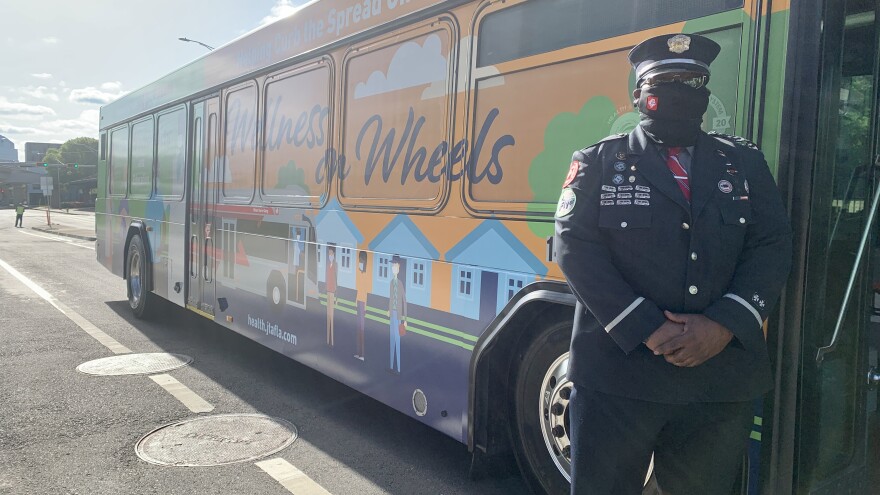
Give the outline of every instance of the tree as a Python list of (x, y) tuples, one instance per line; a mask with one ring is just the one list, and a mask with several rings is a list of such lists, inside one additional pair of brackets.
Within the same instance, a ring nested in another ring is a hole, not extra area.
[[(91, 177), (96, 177), (97, 173), (98, 153), (98, 140), (88, 137), (78, 137), (67, 141), (56, 149), (49, 149), (44, 157), (44, 162), (50, 164), (65, 164), (69, 166), (60, 170), (57, 175), (60, 181), (60, 186), (62, 191), (66, 190), (70, 182)], [(79, 165), (75, 169), (74, 164)]]

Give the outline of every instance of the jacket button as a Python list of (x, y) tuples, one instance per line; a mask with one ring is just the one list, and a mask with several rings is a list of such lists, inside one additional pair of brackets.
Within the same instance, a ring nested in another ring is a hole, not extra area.
[(696, 261), (698, 258), (698, 256), (696, 252), (692, 252), (690, 256), (691, 260)]
[(628, 223), (624, 221), (625, 222), (621, 222), (620, 226), (622, 227), (620, 228), (626, 228), (628, 225)]
[(740, 219), (739, 217), (739, 223), (741, 224), (745, 224), (746, 222), (745, 218), (741, 217)]
[(698, 292), (698, 287), (693, 285), (689, 287), (689, 293), (692, 295), (696, 295)]
[(690, 228), (689, 224), (687, 223), (682, 223), (682, 229), (687, 230)]

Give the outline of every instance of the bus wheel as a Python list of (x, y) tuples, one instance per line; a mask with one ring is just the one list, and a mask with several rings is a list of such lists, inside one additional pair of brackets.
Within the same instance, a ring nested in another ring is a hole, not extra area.
[(271, 272), (271, 274), (267, 283), (267, 298), (271, 306), (275, 309), (281, 309), (286, 303), (286, 285), (283, 278), (278, 271)]
[(134, 235), (131, 240), (126, 258), (128, 267), (127, 290), (129, 304), (135, 317), (139, 319), (145, 319), (150, 317), (156, 304), (154, 295), (148, 290), (151, 271), (146, 256), (143, 241), (139, 235)]
[(570, 450), (568, 438), (568, 400), (572, 385), (567, 378), (568, 358), (571, 330), (571, 321), (560, 321), (544, 328), (522, 351), (522, 359), (516, 374), (513, 397), (515, 453), (521, 471), (535, 493), (568, 493), (570, 489)]
[[(552, 494), (570, 492), (571, 449), (570, 440), (569, 401), (574, 384), (568, 378), (571, 321), (562, 321), (548, 326), (528, 344), (522, 355), (522, 360), (516, 375), (515, 402), (515, 452), (520, 468), (534, 492)], [(649, 467), (644, 494), (656, 493), (653, 484), (647, 485), (653, 474), (653, 458)]]

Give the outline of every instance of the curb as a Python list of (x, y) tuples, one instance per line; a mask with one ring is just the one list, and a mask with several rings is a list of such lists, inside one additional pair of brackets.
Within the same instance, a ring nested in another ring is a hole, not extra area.
[(48, 228), (32, 227), (30, 229), (40, 232), (47, 233), (55, 235), (69, 237), (84, 240), (91, 241), (95, 241), (97, 237), (69, 233), (56, 231)]

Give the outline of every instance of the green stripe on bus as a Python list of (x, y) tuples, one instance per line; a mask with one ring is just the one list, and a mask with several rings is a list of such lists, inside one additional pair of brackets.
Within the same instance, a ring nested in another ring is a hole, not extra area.
[[(445, 336), (436, 334), (423, 329), (418, 328), (409, 324), (407, 326), (407, 331), (411, 332), (460, 347), (469, 351), (473, 351), (474, 346), (456, 340)], [(385, 318), (368, 314), (364, 316), (368, 319), (388, 325), (391, 323), (387, 318)], [(356, 311), (345, 307), (338, 307), (335, 309), (351, 314), (356, 315)], [(326, 301), (322, 299), (321, 304), (326, 306)]]
[(754, 424), (762, 427), (763, 421), (762, 417), (756, 416), (754, 418)]
[(761, 441), (762, 436), (761, 433), (761, 432), (752, 431), (750, 435), (750, 437), (752, 440)]
[[(464, 332), (439, 325), (429, 322), (410, 317), (406, 318), (408, 323), (416, 323), (423, 327), (449, 334), (474, 343), (478, 341), (478, 337), (473, 336)], [(367, 306), (366, 309), (368, 313), (373, 313), (379, 315), (385, 315), (386, 311), (369, 306)], [(356, 303), (345, 299), (337, 298), (336, 302), (352, 307), (356, 307)], [(326, 302), (326, 295), (321, 295), (321, 300)]]

